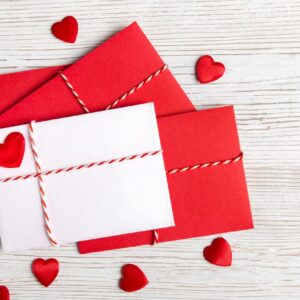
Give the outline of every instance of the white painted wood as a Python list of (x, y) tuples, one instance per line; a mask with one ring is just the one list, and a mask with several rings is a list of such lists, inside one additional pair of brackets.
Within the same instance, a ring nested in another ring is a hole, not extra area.
[[(192, 100), (200, 108), (233, 103), (235, 105), (242, 147), (245, 153), (245, 164), (256, 229), (252, 231), (226, 234), (233, 247), (234, 259), (232, 268), (218, 268), (207, 263), (202, 257), (202, 248), (211, 241), (212, 237), (208, 237), (162, 244), (155, 247), (141, 247), (82, 256), (78, 255), (75, 247), (35, 251), (18, 254), (0, 254), (0, 283), (10, 286), (13, 300), (50, 299), (82, 299), (86, 300), (105, 299), (300, 299), (300, 110), (300, 2), (296, 0), (184, 0), (154, 1), (40, 0), (22, 1), (0, 0), (0, 73), (72, 62), (115, 32), (134, 20), (138, 21)], [(117, 286), (120, 266), (128, 262), (138, 263), (150, 277), (150, 285), (140, 292), (128, 295), (119, 290)], [(226, 75), (214, 84), (199, 85), (195, 79), (194, 70), (196, 59), (204, 53), (212, 54), (227, 66)], [(31, 260), (37, 256), (58, 258), (61, 264), (59, 279), (48, 289), (41, 287), (33, 278), (30, 271)], [(76, 45), (65, 44), (53, 38), (49, 32), (51, 24), (66, 15), (76, 15), (80, 24), (80, 34)]]

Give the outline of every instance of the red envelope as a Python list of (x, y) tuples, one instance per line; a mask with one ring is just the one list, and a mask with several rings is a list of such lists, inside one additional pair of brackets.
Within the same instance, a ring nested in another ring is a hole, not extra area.
[[(240, 160), (235, 164), (185, 172), (168, 175), (176, 226), (166, 230), (158, 230), (159, 242), (223, 232), (253, 228), (242, 163)], [(134, 23), (70, 67), (63, 71), (74, 88), (90, 111), (102, 110), (144, 80), (162, 68), (164, 64), (136, 23)], [(232, 107), (218, 109), (178, 115), (159, 119), (159, 125), (166, 167), (173, 169), (206, 162), (232, 158), (240, 152)], [(39, 121), (83, 113), (83, 108), (60, 75), (54, 76), (55, 72), (65, 67), (57, 67), (0, 76), (0, 89), (4, 82), (9, 82), (11, 88), (15, 88), (14, 94), (9, 94), (9, 88), (5, 88), (6, 102), (6, 111), (0, 118), (0, 127), (4, 127), (27, 123), (34, 119)], [(151, 101), (155, 103), (157, 115), (160, 116), (195, 110), (191, 103), (169, 71), (165, 70), (117, 105), (119, 107)], [(129, 235), (79, 242), (79, 252), (84, 253), (153, 243), (153, 232), (143, 232)], [(54, 77), (30, 95), (19, 101), (18, 95), (24, 95), (35, 89), (45, 80)], [(14, 106), (7, 108), (15, 102), (19, 102)], [(23, 80), (23, 84), (18, 83)]]
[[(238, 162), (168, 174), (168, 181), (172, 203), (175, 223), (175, 227), (156, 230), (158, 234), (158, 242), (163, 242), (175, 240), (253, 228), (252, 218), (242, 160)], [(237, 157), (241, 153), (234, 114), (233, 105), (219, 108), (158, 118), (158, 123), (164, 158), (166, 170), (172, 170), (197, 165), (202, 163), (224, 161)], [(149, 244), (153, 244), (153, 231), (142, 232), (81, 242), (78, 243), (79, 253), (85, 253)]]
[[(144, 81), (152, 75), (151, 80), (143, 85), (114, 107), (120, 107), (154, 101), (157, 114), (160, 116), (184, 112), (195, 111), (194, 107), (169, 70), (167, 69), (154, 76), (165, 64), (155, 50), (140, 28), (137, 23), (133, 23), (66, 69), (62, 71), (90, 112), (103, 110)], [(57, 75), (34, 92), (5, 111), (2, 115), (0, 122), (0, 128), (28, 123), (34, 118), (38, 121), (59, 118), (84, 113), (84, 110), (61, 76)], [(22, 73), (11, 79), (14, 75), (4, 75), (10, 77), (10, 91), (14, 89), (12, 81), (18, 82), (26, 73)], [(44, 70), (35, 72), (48, 72)]]

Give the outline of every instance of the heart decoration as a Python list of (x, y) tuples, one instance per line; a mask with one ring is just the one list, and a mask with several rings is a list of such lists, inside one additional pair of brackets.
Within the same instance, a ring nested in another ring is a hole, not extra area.
[(8, 288), (5, 286), (0, 286), (0, 300), (10, 300), (10, 294)]
[(230, 244), (224, 239), (224, 238), (221, 237), (214, 239), (210, 246), (205, 247), (203, 251), (203, 255), (206, 260), (212, 264), (225, 267), (226, 266), (231, 266), (232, 262), (232, 252)]
[(1, 167), (10, 168), (15, 168), (20, 167), (21, 164), (23, 159), (25, 148), (25, 141), (24, 137), (21, 133), (17, 132), (11, 132), (5, 139), (4, 143), (0, 145), (0, 165)]
[(33, 261), (32, 266), (32, 271), (35, 276), (40, 283), (46, 287), (48, 287), (56, 278), (58, 274), (59, 270), (59, 263), (56, 259), (52, 258), (47, 260), (41, 259), (43, 258), (38, 258)]
[(123, 290), (127, 292), (133, 292), (139, 290), (143, 288), (149, 283), (148, 279), (142, 270), (137, 266), (133, 264), (126, 264), (121, 268), (122, 277), (119, 282), (119, 287)]
[(202, 83), (208, 83), (216, 80), (223, 76), (223, 75), (225, 71), (225, 67), (222, 63), (218, 62), (215, 62), (213, 58), (209, 55), (205, 55), (205, 56), (200, 57), (197, 62), (196, 69), (197, 77), (201, 84)]
[(71, 16), (66, 16), (62, 21), (54, 23), (51, 28), (51, 30), (54, 36), (59, 39), (65, 42), (71, 43), (75, 43), (78, 33), (78, 23), (75, 17)]

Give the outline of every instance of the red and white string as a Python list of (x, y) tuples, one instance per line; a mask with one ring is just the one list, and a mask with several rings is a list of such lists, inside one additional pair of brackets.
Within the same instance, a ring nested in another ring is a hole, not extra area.
[[(24, 175), (14, 176), (0, 179), (0, 182), (4, 183), (7, 182), (20, 180), (24, 180), (32, 178), (36, 178), (40, 176), (45, 176), (54, 174), (58, 174), (64, 172), (68, 172), (82, 169), (111, 164), (118, 163), (135, 159), (143, 158), (149, 156), (153, 156), (162, 153), (163, 150), (152, 151), (120, 158), (91, 163), (83, 164), (76, 166), (69, 167), (52, 170), (46, 171), (41, 171), (35, 144), (33, 139), (30, 136), (30, 141), (32, 144), (32, 149), (36, 163), (38, 172), (30, 174)], [(165, 171), (167, 175), (200, 169), (217, 166), (230, 164), (235, 163), (241, 160), (243, 156), (242, 151), (239, 155), (231, 159), (212, 162), (194, 165), (180, 168), (176, 169), (167, 170)], [(30, 124), (30, 128), (32, 128), (32, 124)]]
[(82, 99), (80, 98), (78, 93), (75, 90), (73, 86), (70, 82), (65, 74), (64, 75), (62, 71), (59, 71), (59, 75), (61, 76), (65, 83), (69, 88), (72, 93), (82, 108), (86, 113), (87, 113), (91, 112), (89, 110)]
[[(105, 110), (108, 110), (113, 108), (123, 101), (128, 97), (145, 85), (161, 74), (163, 72), (168, 69), (168, 65), (165, 64), (159, 69), (150, 75), (148, 77), (126, 92), (120, 97), (111, 104), (106, 107)], [(74, 96), (75, 98), (81, 106), (83, 110), (87, 113), (91, 112), (90, 111), (87, 107), (85, 103), (80, 97), (67, 77), (61, 70), (59, 74)]]
[(216, 161), (212, 162), (205, 163), (179, 168), (168, 170), (166, 172), (167, 175), (170, 174), (180, 173), (188, 171), (196, 170), (197, 169), (201, 169), (205, 168), (218, 166), (222, 165), (226, 165), (238, 162), (239, 161), (243, 158), (243, 154), (242, 151), (239, 155), (231, 159), (225, 160)]
[(106, 110), (112, 109), (113, 108), (119, 104), (120, 102), (124, 101), (127, 97), (131, 95), (153, 79), (158, 76), (167, 69), (168, 69), (168, 65), (165, 64), (165, 65), (152, 74), (135, 86), (125, 93), (119, 98), (113, 102), (113, 103), (106, 107)]
[(3, 183), (11, 181), (24, 180), (37, 177), (44, 176), (66, 172), (69, 172), (82, 169), (86, 169), (98, 166), (110, 165), (111, 164), (120, 163), (136, 159), (140, 159), (145, 157), (154, 156), (159, 154), (162, 153), (162, 150), (158, 150), (156, 151), (152, 151), (134, 155), (127, 156), (115, 159), (105, 160), (103, 161), (84, 164), (63, 168), (53, 170), (45, 171), (41, 171), (41, 169), (39, 169), (37, 173), (30, 174), (17, 176), (7, 177), (9, 178), (0, 179), (0, 182), (4, 182)]
[(159, 241), (159, 235), (157, 231), (155, 230), (153, 230), (153, 240), (152, 244), (153, 246), (157, 244)]
[(53, 234), (50, 220), (49, 215), (47, 200), (47, 198), (45, 192), (44, 180), (43, 177), (42, 170), (36, 145), (34, 135), (34, 129), (35, 123), (33, 120), (29, 125), (29, 139), (37, 172), (38, 175), (36, 176), (38, 180), (39, 188), (44, 219), (46, 232), (48, 237), (50, 241), (53, 246), (59, 246), (58, 241), (57, 243), (56, 239)]

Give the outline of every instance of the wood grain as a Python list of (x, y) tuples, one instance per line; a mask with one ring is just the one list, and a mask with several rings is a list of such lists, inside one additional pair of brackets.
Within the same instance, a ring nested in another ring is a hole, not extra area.
[[(296, 0), (210, 0), (154, 1), (40, 0), (24, 1), (0, 0), (0, 72), (3, 73), (52, 65), (71, 63), (121, 28), (134, 20), (138, 21), (198, 109), (227, 104), (235, 104), (237, 119), (242, 147), (245, 153), (245, 164), (256, 230), (224, 235), (233, 246), (234, 260), (232, 268), (220, 268), (210, 265), (204, 261), (201, 254), (203, 247), (210, 243), (212, 237), (207, 237), (163, 244), (154, 247), (144, 247), (80, 256), (74, 246), (15, 254), (0, 253), (0, 283), (10, 287), (13, 300), (49, 299), (85, 299), (187, 299), (300, 299), (300, 66), (300, 2)], [(125, 294), (117, 288), (120, 267), (127, 262), (138, 263), (148, 275), (150, 283), (146, 289), (134, 294)], [(30, 271), (31, 260), (37, 256), (58, 258), (62, 266), (58, 280), (48, 289), (41, 287), (33, 278)], [(209, 53), (228, 67), (225, 76), (215, 83), (207, 85), (197, 84), (194, 73), (195, 63), (200, 55)], [(76, 15), (80, 24), (80, 33), (76, 45), (65, 44), (53, 38), (49, 32), (51, 24), (67, 15)]]

